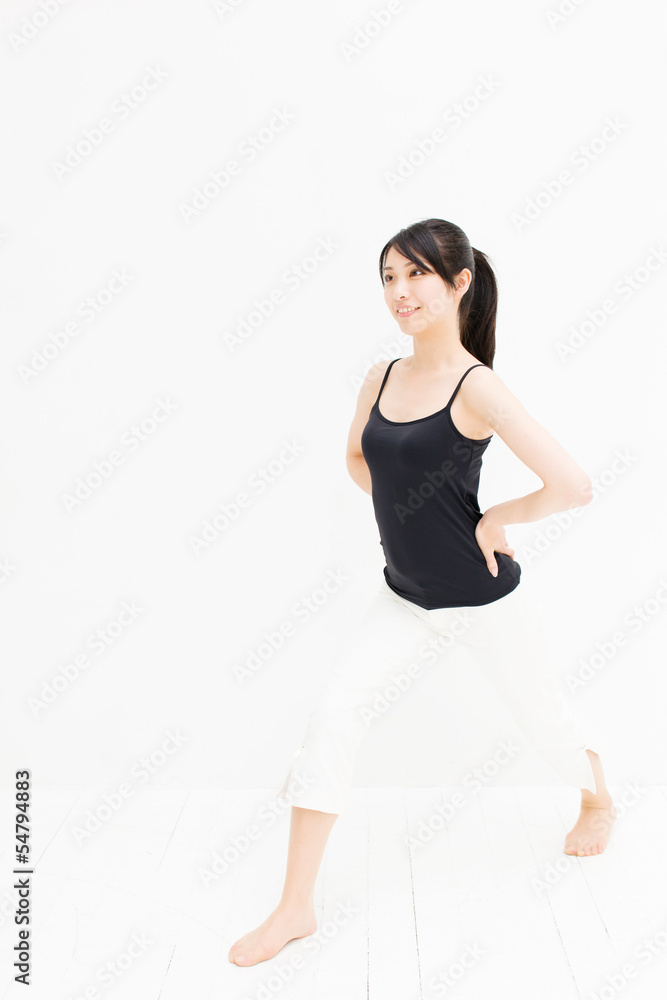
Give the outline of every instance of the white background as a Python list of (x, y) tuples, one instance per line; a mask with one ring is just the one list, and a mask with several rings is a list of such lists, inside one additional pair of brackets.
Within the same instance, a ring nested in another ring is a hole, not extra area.
[[(361, 377), (372, 362), (412, 352), (383, 301), (377, 258), (384, 243), (402, 227), (432, 216), (454, 221), (492, 258), (500, 296), (494, 368), (531, 413), (562, 443), (596, 482), (596, 499), (577, 516), (507, 527), (523, 578), (545, 607), (561, 684), (620, 630), (628, 639), (567, 699), (599, 741), (609, 783), (665, 783), (664, 607), (667, 596), (664, 519), (665, 268), (651, 248), (667, 248), (664, 190), (664, 14), (655, 3), (584, 2), (550, 25), (555, 3), (402, 3), (378, 32), (372, 17), (381, 4), (241, 1), (225, 13), (223, 4), (70, 2), (46, 17), (37, 3), (7, 2), (2, 11), (2, 297), (1, 606), (3, 655), (2, 750), (7, 784), (17, 768), (31, 767), (35, 786), (120, 782), (173, 732), (185, 741), (152, 778), (156, 785), (279, 788), (342, 637), (374, 596), (384, 566), (371, 501), (346, 473), (345, 444)], [(472, 663), (454, 658), (448, 672), (426, 677), (373, 731), (359, 752), (355, 784), (456, 784), (504, 738), (521, 736)], [(479, 496), (481, 509), (540, 487), (540, 482), (496, 436), (486, 452)], [(252, 502), (198, 554), (190, 540), (242, 491)], [(519, 784), (558, 780), (528, 749), (496, 780)], [(245, 680), (234, 668), (286, 621), (295, 632)], [(116, 449), (125, 461), (69, 512), (63, 499)], [(187, 222), (182, 207), (234, 158), (242, 169)], [(106, 117), (114, 128), (59, 179), (57, 163)], [(278, 289), (284, 298), (233, 351), (225, 339)], [(160, 399), (174, 409), (133, 452), (122, 442), (130, 429), (148, 418)], [(92, 632), (112, 629), (124, 602), (141, 609), (101, 655), (87, 645)], [(253, 473), (277, 461), (286, 441), (302, 449), (261, 494), (251, 487)], [(610, 298), (618, 307), (564, 358), (557, 348)], [(447, 136), (397, 185), (388, 178), (438, 126)], [(90, 295), (102, 301), (114, 269), (132, 278), (89, 323), (78, 310)], [(305, 621), (294, 606), (320, 588), (332, 571), (346, 579)], [(268, 127), (278, 108), (292, 117), (249, 162), (242, 145)], [(151, 68), (157, 80), (129, 114), (115, 110)], [(84, 652), (89, 662), (46, 703), (47, 689)], [(569, 167), (573, 182), (553, 197), (544, 188)], [(74, 320), (79, 331), (58, 349), (46, 346)], [(626, 616), (644, 605), (647, 621), (635, 631)], [(620, 133), (598, 143), (608, 118), (622, 124)], [(469, 109), (457, 127), (445, 117), (457, 103)], [(580, 146), (593, 151), (586, 170), (573, 165)], [(334, 248), (312, 268), (313, 252), (322, 240)], [(303, 280), (291, 288), (284, 275), (304, 264)], [(474, 98), (481, 80), (494, 80), (493, 92)], [(532, 221), (515, 222), (540, 195)], [(45, 349), (52, 354), (40, 372), (31, 367)]]

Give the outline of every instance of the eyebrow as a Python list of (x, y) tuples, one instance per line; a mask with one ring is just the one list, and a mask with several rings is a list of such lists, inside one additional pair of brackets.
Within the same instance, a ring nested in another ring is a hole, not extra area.
[[(404, 266), (404, 267), (413, 266), (420, 266), (414, 263), (416, 262), (409, 261)], [(385, 265), (383, 269), (386, 271), (389, 270), (394, 270), (391, 266), (387, 265)]]

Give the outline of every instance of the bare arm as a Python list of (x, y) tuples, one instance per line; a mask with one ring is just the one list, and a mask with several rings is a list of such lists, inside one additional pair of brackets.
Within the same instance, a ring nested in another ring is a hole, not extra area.
[(555, 512), (588, 504), (593, 498), (591, 478), (550, 433), (528, 413), (520, 402), (494, 371), (482, 368), (474, 370), (484, 374), (463, 383), (465, 405), (476, 417), (490, 426), (520, 460), (543, 481), (542, 487), (524, 496), (494, 505), (485, 512), (476, 529), (476, 537), (492, 573), (496, 564), (493, 551), (505, 552), (513, 556), (515, 552), (507, 545), (503, 525), (541, 520)]
[(349, 430), (346, 454), (346, 462), (349, 473), (356, 484), (368, 494), (372, 494), (371, 476), (361, 448), (361, 434), (368, 420), (369, 414), (377, 396), (382, 379), (390, 361), (384, 360), (372, 366), (367, 372), (359, 391), (355, 413)]

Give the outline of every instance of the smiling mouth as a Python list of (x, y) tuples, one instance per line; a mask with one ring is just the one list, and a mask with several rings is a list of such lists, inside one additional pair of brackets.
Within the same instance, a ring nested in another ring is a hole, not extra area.
[(404, 311), (400, 309), (396, 309), (398, 316), (410, 316), (415, 312), (421, 307), (412, 307)]

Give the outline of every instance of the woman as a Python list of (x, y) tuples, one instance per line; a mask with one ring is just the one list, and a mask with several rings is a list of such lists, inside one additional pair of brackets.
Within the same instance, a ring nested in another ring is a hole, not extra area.
[[(316, 878), (330, 830), (348, 800), (356, 749), (365, 735), (370, 705), (424, 644), (438, 638), (463, 644), (477, 660), (534, 748), (570, 783), (581, 789), (580, 815), (565, 840), (564, 853), (581, 856), (603, 852), (616, 814), (599, 759), (558, 690), (539, 604), (520, 585), (521, 570), (505, 537), (506, 524), (535, 521), (558, 511), (586, 504), (592, 499), (591, 481), (584, 471), (527, 411), (493, 371), (497, 294), (495, 276), (485, 255), (472, 247), (461, 228), (441, 219), (428, 219), (400, 231), (382, 250), (379, 263), (386, 304), (403, 332), (413, 338), (413, 355), (374, 365), (365, 376), (348, 438), (347, 463), (351, 477), (372, 498), (386, 563), (380, 587), (359, 625), (349, 631), (343, 655), (329, 678), (323, 698), (310, 715), (304, 741), (277, 796), (293, 800), (286, 874), (281, 900), (264, 923), (235, 942), (228, 959), (243, 967), (272, 958), (289, 940), (313, 934), (318, 927), (312, 902)], [(545, 484), (535, 492), (479, 511), (477, 492), (483, 453), (495, 433)]]

